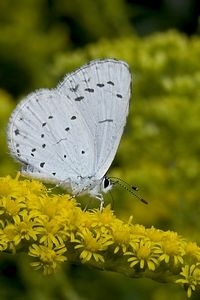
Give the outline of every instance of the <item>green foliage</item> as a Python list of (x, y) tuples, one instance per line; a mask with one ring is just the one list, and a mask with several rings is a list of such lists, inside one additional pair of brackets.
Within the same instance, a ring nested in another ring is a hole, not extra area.
[(69, 29), (71, 30), (70, 34), (72, 41), (73, 41), (79, 44), (98, 39), (103, 36), (109, 38), (107, 37), (111, 37), (129, 33), (132, 30), (128, 19), (128, 9), (126, 5), (124, 0), (106, 1), (108, 0), (96, 0), (98, 1), (84, 0), (85, 1), (75, 0), (70, 3), (64, 0), (58, 0), (53, 4), (53, 8), (60, 17), (68, 18), (68, 24), (74, 25)]
[(13, 170), (13, 160), (10, 159), (8, 155), (8, 151), (6, 143), (6, 135), (7, 125), (8, 119), (14, 106), (12, 97), (5, 91), (1, 90), (0, 91), (0, 172), (3, 176), (7, 174)]
[(48, 25), (48, 21), (47, 17), (48, 13), (45, 1), (42, 0), (16, 1), (9, 0), (0, 2), (0, 58), (1, 80), (1, 85), (15, 95), (19, 95), (39, 86), (42, 81), (44, 85), (48, 64), (53, 59), (53, 55), (58, 51), (65, 48), (63, 47), (67, 45), (68, 36), (64, 30), (59, 24), (52, 26)]

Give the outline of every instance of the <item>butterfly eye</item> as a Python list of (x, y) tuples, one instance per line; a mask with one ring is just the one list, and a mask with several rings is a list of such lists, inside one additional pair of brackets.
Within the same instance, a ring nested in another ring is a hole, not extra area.
[(103, 186), (105, 189), (112, 183), (110, 181), (106, 176), (103, 181)]

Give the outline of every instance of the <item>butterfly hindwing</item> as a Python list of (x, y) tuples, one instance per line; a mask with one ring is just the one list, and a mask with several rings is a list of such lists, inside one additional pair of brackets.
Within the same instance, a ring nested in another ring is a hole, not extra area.
[(23, 101), (18, 105), (11, 117), (8, 128), (8, 143), (11, 153), (14, 157), (25, 165), (25, 169), (32, 177), (46, 178), (49, 180), (60, 181), (75, 177), (79, 175), (86, 176), (91, 173), (93, 157), (94, 153), (92, 140), (90, 134), (85, 126), (82, 116), (72, 104), (69, 99), (64, 96), (59, 94), (56, 90), (50, 90), (44, 89), (31, 94)]

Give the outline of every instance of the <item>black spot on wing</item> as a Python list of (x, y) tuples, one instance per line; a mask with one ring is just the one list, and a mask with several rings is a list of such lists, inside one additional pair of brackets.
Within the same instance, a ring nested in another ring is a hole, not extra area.
[(74, 100), (76, 101), (80, 101), (84, 99), (84, 96), (78, 96), (80, 97), (76, 97)]
[(108, 81), (107, 84), (114, 86), (114, 82), (110, 81)]
[(45, 162), (41, 162), (40, 165), (41, 168), (43, 168), (45, 164)]
[(72, 116), (71, 119), (71, 120), (75, 120), (76, 118), (76, 116)]
[(116, 95), (118, 98), (122, 98), (122, 95), (121, 94), (117, 94)]
[(19, 129), (16, 129), (14, 132), (16, 136), (20, 134)]
[(65, 131), (69, 131), (70, 129), (71, 128), (67, 127), (66, 126)]
[(97, 83), (97, 86), (100, 87), (100, 88), (106, 86), (102, 83)]
[(100, 120), (98, 123), (113, 122), (113, 119), (107, 119), (103, 120)]
[(92, 88), (85, 88), (85, 91), (92, 93), (94, 92), (94, 89)]

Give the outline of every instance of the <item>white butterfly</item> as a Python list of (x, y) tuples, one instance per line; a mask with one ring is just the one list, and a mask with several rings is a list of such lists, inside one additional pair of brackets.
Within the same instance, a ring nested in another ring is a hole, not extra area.
[(12, 156), (24, 165), (21, 171), (23, 175), (40, 179), (61, 185), (75, 195), (87, 193), (101, 201), (101, 207), (103, 207), (103, 194), (112, 188), (112, 182), (105, 175), (114, 158), (124, 129), (129, 108), (129, 101), (131, 93), (131, 74), (128, 65), (123, 61), (112, 59), (101, 59), (92, 61), (66, 76), (60, 84), (54, 89), (41, 89), (28, 95), (24, 100), (19, 103), (10, 118), (8, 126), (8, 145)]

